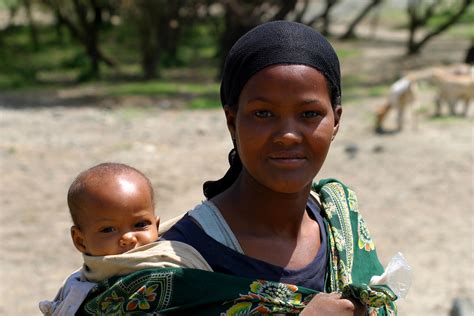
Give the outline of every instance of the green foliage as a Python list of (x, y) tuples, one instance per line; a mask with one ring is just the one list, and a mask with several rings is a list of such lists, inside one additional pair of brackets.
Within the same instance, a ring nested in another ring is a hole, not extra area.
[(459, 115), (442, 115), (440, 116), (430, 116), (429, 118), (431, 121), (443, 124), (459, 124), (459, 122), (464, 121), (467, 119), (463, 116)]
[(342, 81), (343, 99), (343, 103), (349, 100), (355, 100), (363, 98), (372, 97), (377, 97), (384, 96), (387, 92), (389, 88), (389, 83), (383, 82), (378, 83), (374, 83), (370, 82), (366, 76), (360, 75), (351, 75), (347, 76), (343, 76)]
[(387, 85), (385, 84), (381, 84), (383, 85), (376, 85), (368, 88), (368, 96), (372, 97), (376, 97), (385, 95), (387, 93), (388, 89)]
[(106, 94), (112, 96), (136, 95), (149, 96), (185, 96), (183, 95), (196, 96), (207, 95), (215, 93), (219, 90), (219, 85), (216, 83), (209, 84), (197, 83), (193, 83), (173, 82), (161, 80), (155, 80), (153, 81), (145, 81), (108, 84), (105, 85)]
[[(427, 21), (426, 27), (430, 29), (434, 29), (445, 23), (447, 21), (457, 12), (459, 5), (454, 5), (451, 3), (441, 3), (438, 8), (434, 13)], [(469, 35), (472, 33), (472, 26), (474, 22), (474, 6), (470, 5), (456, 23), (449, 28), (448, 32), (451, 34), (455, 33), (457, 34), (461, 33)], [(390, 21), (394, 22), (394, 28), (400, 30), (408, 28), (409, 20), (405, 11), (396, 10), (394, 11), (385, 11), (382, 14), (382, 18), (384, 19), (384, 23), (390, 23)], [(424, 6), (420, 6), (421, 9)], [(461, 31), (458, 29), (461, 28)]]
[(213, 108), (221, 106), (218, 92), (219, 90), (219, 83), (199, 83), (172, 81), (161, 80), (132, 82), (108, 84), (103, 85), (105, 95), (112, 96), (131, 96), (129, 95), (161, 98), (172, 98), (180, 100), (188, 107), (194, 109)]
[(54, 30), (50, 27), (39, 27), (40, 39), (40, 45), (37, 51), (34, 50), (30, 41), (27, 27), (13, 27), (2, 34), (2, 42), (4, 48), (0, 50), (0, 90), (12, 89), (46, 84), (40, 80), (38, 74), (50, 71), (56, 71), (67, 70), (71, 68), (67, 63), (79, 52), (80, 47), (75, 44), (66, 36), (61, 44), (57, 39)]
[[(432, 28), (436, 28), (444, 23), (452, 16), (457, 12), (457, 7), (450, 6), (434, 15), (428, 22), (427, 26)], [(467, 24), (472, 28), (474, 21), (474, 7), (471, 5), (461, 17), (456, 24)]]
[[(59, 37), (53, 25), (38, 25), (39, 49), (35, 51), (31, 42), (28, 26), (12, 26), (0, 33), (0, 90), (12, 90), (56, 87), (72, 84), (100, 86), (100, 93), (113, 97), (140, 96), (154, 98), (172, 98), (194, 109), (220, 107), (219, 92), (219, 84), (214, 82), (218, 71), (219, 34), (223, 29), (223, 17), (213, 17), (201, 18), (192, 23), (182, 22), (179, 44), (175, 52), (163, 52), (160, 61), (160, 79), (149, 81), (136, 80), (142, 77), (139, 31), (133, 20), (125, 18), (124, 13), (116, 11), (121, 15), (121, 23), (115, 24), (106, 22), (101, 28), (99, 34), (99, 41), (102, 52), (117, 63), (118, 68), (109, 68), (102, 64), (100, 71), (102, 75), (100, 80), (90, 77), (90, 62), (83, 46), (70, 36), (68, 31), (64, 26), (62, 32), (63, 37)], [(368, 97), (383, 96), (388, 91), (389, 82), (375, 82), (369, 78), (370, 74), (358, 73), (343, 77), (343, 102)], [(406, 10), (398, 5), (396, 9), (384, 6), (380, 12), (379, 22), (383, 27), (403, 24), (406, 29), (407, 23)], [(474, 6), (471, 6), (458, 23), (447, 32), (452, 36), (474, 37)], [(342, 64), (351, 63), (361, 57), (361, 50), (357, 48), (359, 39), (346, 46), (336, 43), (336, 49)], [(428, 27), (433, 28), (445, 22), (456, 8), (447, 8), (430, 20)], [(22, 4), (20, 0), (0, 0), (0, 9)], [(125, 112), (125, 116), (136, 115), (132, 112)]]
[(21, 6), (21, 1), (19, 0), (3, 0), (1, 1), (0, 2), (0, 10), (8, 9), (13, 7), (17, 7)]
[[(88, 81), (95, 78), (89, 77), (89, 59), (82, 46), (70, 37), (66, 29), (63, 30), (63, 36), (61, 42), (53, 26), (42, 26), (38, 29), (40, 36), (40, 46), (38, 51), (34, 51), (30, 40), (28, 27), (24, 26), (10, 28), (7, 32), (3, 32), (1, 38), (4, 49), (0, 50), (0, 90), (41, 87), (64, 83)], [(106, 56), (110, 56), (118, 65), (117, 70), (102, 66), (101, 70), (105, 78), (140, 78), (142, 74), (140, 63), (140, 48), (136, 29), (126, 22), (113, 27), (109, 26), (102, 29), (100, 35), (101, 48)], [(183, 34), (183, 45), (179, 47), (177, 56), (164, 55), (161, 61), (161, 65), (164, 69), (177, 67), (188, 68), (200, 65), (195, 71), (199, 72), (197, 76), (205, 76), (209, 79), (214, 77), (217, 70), (211, 69), (217, 63), (213, 60), (216, 50), (216, 44), (210, 25), (205, 24), (192, 28), (185, 28)], [(136, 90), (131, 83), (131, 93), (148, 95), (155, 93), (153, 84), (141, 83), (144, 88)], [(158, 87), (158, 93), (168, 92), (173, 90), (173, 85), (168, 88)], [(123, 95), (127, 87), (123, 87), (124, 91), (120, 92), (121, 88), (117, 88), (111, 93)], [(179, 86), (175, 94), (179, 94), (190, 89)]]
[(165, 52), (161, 61), (161, 66), (166, 68), (171, 67), (187, 67), (203, 62), (201, 61), (212, 62), (216, 55), (218, 46), (217, 39), (217, 35), (213, 29), (213, 26), (209, 23), (205, 21), (199, 24), (193, 25), (190, 27), (185, 25), (183, 28), (179, 48), (175, 55), (170, 54)]
[[(446, 32), (452, 36), (463, 38), (467, 38), (474, 39), (474, 5), (471, 5), (462, 16), (456, 25), (453, 26)], [(442, 23), (440, 20), (438, 23)], [(433, 22), (433, 25), (437, 22)]]
[(347, 58), (360, 56), (361, 55), (361, 51), (357, 49), (351, 48), (352, 49), (347, 49), (337, 48), (336, 51), (338, 56), (340, 60), (343, 60)]
[(194, 98), (190, 103), (189, 106), (192, 109), (202, 109), (215, 108), (219, 108), (221, 107), (221, 103), (218, 95), (216, 94), (214, 95), (209, 95), (207, 96)]
[(447, 31), (448, 34), (454, 37), (465, 38), (474, 39), (474, 27), (471, 26), (473, 25), (458, 25), (451, 28)]

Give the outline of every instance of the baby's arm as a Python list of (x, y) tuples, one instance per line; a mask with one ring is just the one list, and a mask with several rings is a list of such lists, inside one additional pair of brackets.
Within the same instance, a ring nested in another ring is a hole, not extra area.
[(90, 290), (96, 285), (96, 283), (85, 281), (81, 281), (82, 269), (80, 269), (69, 276), (64, 282), (54, 299), (51, 301), (46, 300), (39, 302), (39, 308), (43, 315), (74, 315), (85, 299)]

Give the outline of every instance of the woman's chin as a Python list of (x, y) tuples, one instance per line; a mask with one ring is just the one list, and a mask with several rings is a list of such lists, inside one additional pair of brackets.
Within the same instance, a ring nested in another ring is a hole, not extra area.
[(311, 181), (301, 181), (301, 179), (296, 179), (292, 181), (288, 179), (286, 179), (279, 181), (277, 180), (268, 185), (268, 188), (272, 191), (276, 193), (285, 194), (298, 194), (303, 192), (307, 190), (308, 186), (312, 185), (311, 184)]

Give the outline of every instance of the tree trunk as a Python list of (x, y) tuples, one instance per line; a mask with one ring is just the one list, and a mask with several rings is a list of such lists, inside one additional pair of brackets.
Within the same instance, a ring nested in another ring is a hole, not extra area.
[(311, 26), (312, 26), (320, 20), (322, 20), (321, 34), (325, 36), (329, 36), (330, 34), (330, 28), (331, 20), (330, 13), (334, 6), (335, 5), (337, 4), (338, 0), (326, 0), (325, 5), (325, 7), (322, 13), (312, 18), (307, 24)]
[(339, 38), (343, 40), (347, 39), (354, 38), (356, 37), (355, 30), (356, 28), (359, 24), (365, 17), (370, 11), (382, 3), (382, 0), (372, 0), (371, 2), (366, 5), (356, 17), (349, 25), (346, 31), (346, 32)]
[(161, 57), (165, 52), (169, 58), (174, 62), (178, 59), (176, 57), (181, 34), (181, 25), (179, 13), (180, 7), (184, 6), (181, 1), (173, 0), (167, 0), (166, 3), (166, 9), (161, 17), (156, 34), (157, 38), (156, 39), (159, 48), (162, 53), (159, 53)]
[(91, 61), (91, 75), (95, 78), (100, 78), (100, 66), (101, 54), (99, 50), (98, 41), (98, 34), (102, 21), (102, 13), (100, 8), (97, 4), (95, 0), (92, 0), (91, 3), (94, 16), (92, 23), (87, 23), (83, 26), (87, 33), (85, 37), (87, 44), (86, 44), (89, 57)]
[(64, 39), (63, 28), (64, 23), (61, 18), (56, 12), (55, 14), (55, 21), (54, 26), (56, 34), (57, 42), (61, 44), (64, 43)]
[[(80, 80), (87, 79), (90, 77), (100, 77), (100, 65), (102, 62), (111, 67), (116, 65), (116, 62), (102, 53), (99, 43), (99, 32), (102, 22), (102, 6), (95, 0), (90, 0), (88, 3), (80, 0), (71, 0), (74, 10), (71, 17), (71, 13), (67, 14), (62, 7), (63, 1), (43, 0), (43, 3), (49, 6), (55, 12), (57, 26), (59, 29), (61, 25), (65, 25), (70, 33), (71, 37), (79, 41), (84, 48), (90, 62), (90, 66), (89, 71), (81, 76)], [(93, 18), (91, 22), (89, 16), (92, 11)]]
[(165, 5), (158, 0), (142, 0), (137, 2), (137, 14), (135, 17), (140, 36), (141, 63), (144, 79), (149, 80), (159, 77), (159, 72), (158, 68), (160, 59), (160, 52), (159, 41), (161, 33), (162, 21), (163, 12), (159, 9)]
[(225, 13), (224, 18), (224, 31), (220, 34), (219, 43), (220, 70), (219, 74), (219, 78), (221, 77), (224, 66), (226, 56), (236, 41), (244, 34), (261, 23), (271, 20), (280, 20), (285, 18), (295, 7), (298, 1), (294, 0), (282, 1), (277, 4), (276, 1), (272, 4), (277, 6), (275, 14), (271, 17), (263, 19), (263, 15), (267, 12), (263, 10), (265, 2), (228, 0), (223, 1)]
[(153, 79), (158, 77), (158, 70), (157, 72), (159, 57), (157, 43), (157, 34), (155, 34), (156, 27), (152, 21), (151, 22), (149, 16), (153, 12), (146, 12), (146, 5), (140, 9), (145, 11), (140, 12), (142, 21), (139, 21), (140, 27), (141, 62), (144, 79), (148, 80)]
[(297, 13), (294, 21), (296, 22), (303, 23), (303, 18), (309, 6), (309, 0), (304, 0), (303, 4), (303, 8), (298, 12)]
[(409, 11), (410, 18), (409, 23), (409, 36), (408, 40), (407, 45), (408, 52), (410, 52), (414, 49), (416, 32), (419, 26), (421, 25), (416, 15), (416, 12), (413, 11)]
[(142, 47), (142, 67), (144, 78), (147, 80), (153, 79), (158, 77), (158, 65), (159, 55), (155, 46), (153, 45), (150, 46), (145, 43), (141, 43), (145, 45), (143, 46)]
[(224, 24), (225, 22), (224, 31), (220, 35), (219, 43), (220, 43), (219, 51), (220, 63), (219, 79), (221, 78), (225, 63), (225, 59), (235, 42), (243, 35), (259, 23), (257, 17), (251, 16), (251, 13), (242, 5), (238, 5), (238, 1), (225, 1), (225, 7)]
[(295, 0), (285, 0), (282, 5), (280, 9), (271, 19), (272, 20), (281, 20), (285, 18), (290, 12), (294, 10), (297, 3), (297, 1)]
[(326, 7), (321, 17), (323, 20), (322, 30), (321, 31), (322, 35), (327, 36), (331, 35), (330, 34), (330, 29), (331, 19), (330, 12), (333, 7), (337, 2), (337, 0), (327, 0), (326, 3)]
[(23, 4), (25, 8), (27, 16), (30, 33), (30, 37), (32, 46), (34, 51), (38, 51), (39, 47), (38, 33), (33, 18), (31, 8), (31, 0), (23, 0)]

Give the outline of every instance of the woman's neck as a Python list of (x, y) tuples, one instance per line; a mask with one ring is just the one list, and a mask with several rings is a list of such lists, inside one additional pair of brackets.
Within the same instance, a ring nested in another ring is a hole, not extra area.
[(306, 210), (306, 205), (310, 190), (310, 184), (299, 192), (293, 193), (281, 193), (273, 191), (263, 186), (244, 171), (230, 188), (210, 200), (217, 206), (235, 234), (270, 235), (286, 236), (295, 238), (300, 233), (304, 222), (309, 220)]

